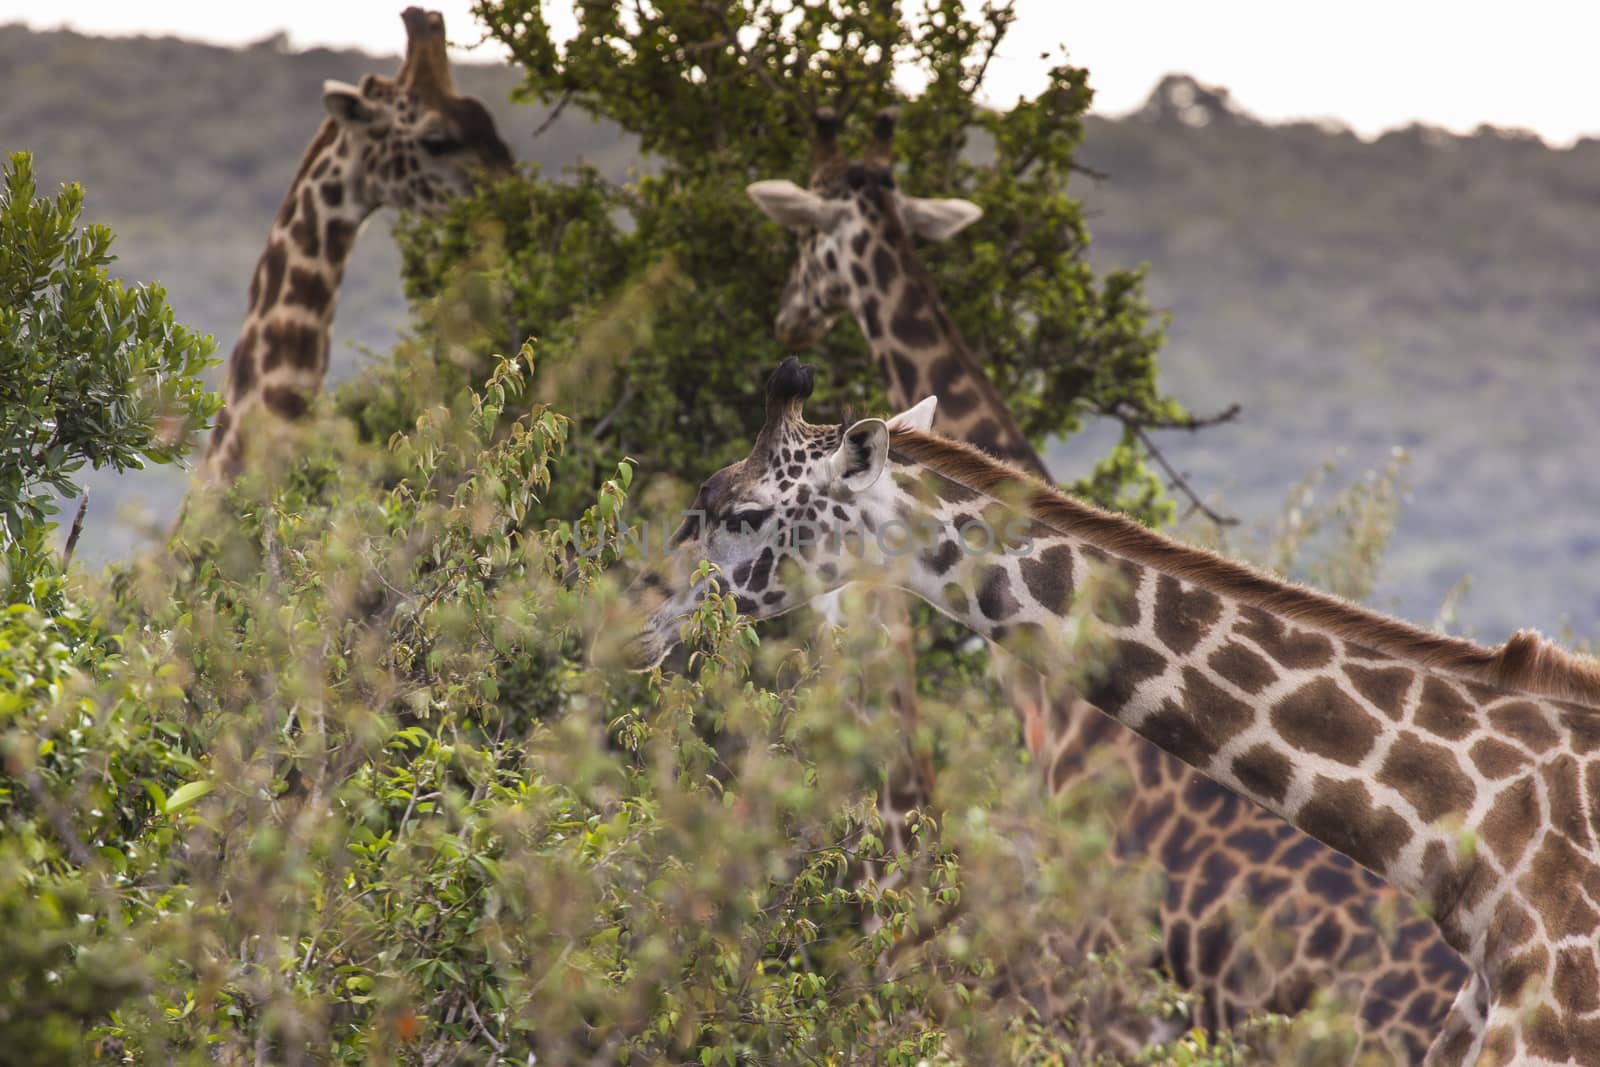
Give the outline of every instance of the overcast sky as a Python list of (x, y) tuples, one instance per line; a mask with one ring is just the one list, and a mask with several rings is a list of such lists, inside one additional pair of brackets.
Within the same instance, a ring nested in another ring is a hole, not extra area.
[[(1593, 56), (1600, 37), (1600, 5), (1589, 0), (1525, 0), (1517, 5), (1483, 0), (1320, 0), (1143, 0), (1018, 0), (1019, 19), (990, 74), (990, 99), (999, 104), (1037, 91), (1048, 63), (1038, 56), (1065, 46), (1072, 61), (1089, 68), (1099, 111), (1113, 115), (1138, 106), (1163, 74), (1179, 70), (1230, 89), (1243, 108), (1264, 118), (1336, 118), (1369, 135), (1417, 120), (1463, 132), (1484, 123), (1533, 129), (1557, 145), (1587, 134), (1600, 136), (1600, 65)], [(68, 25), (83, 32), (171, 34), (224, 43), (247, 43), (283, 29), (298, 47), (325, 44), (396, 55), (404, 39), (398, 15), (404, 0), (274, 0), (270, 3), (205, 0), (0, 0), (0, 23), (22, 21), (41, 29)], [(466, 0), (431, 0), (444, 13), (452, 40), (470, 44), (481, 36)], [(546, 0), (557, 26), (572, 24), (565, 0)]]

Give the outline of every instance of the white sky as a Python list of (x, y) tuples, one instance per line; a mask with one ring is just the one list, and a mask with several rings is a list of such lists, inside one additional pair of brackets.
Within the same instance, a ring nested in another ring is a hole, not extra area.
[[(1418, 120), (1465, 133), (1483, 122), (1536, 130), (1552, 143), (1564, 145), (1585, 134), (1600, 135), (1600, 65), (1593, 56), (1600, 33), (1600, 5), (1587, 0), (1456, 0), (1214, 0), (1208, 4), (1190, 0), (1017, 0), (1018, 20), (990, 74), (990, 99), (1002, 103), (1037, 92), (1048, 64), (1038, 56), (1065, 46), (1072, 61), (1089, 68), (1099, 111), (1115, 115), (1139, 105), (1164, 73), (1181, 71), (1229, 89), (1243, 108), (1266, 119), (1336, 117), (1366, 135)], [(295, 46), (353, 46), (383, 54), (397, 54), (404, 39), (398, 14), (406, 0), (221, 0), (0, 0), (0, 23), (22, 21), (38, 28), (72, 27), (86, 33), (175, 35), (223, 43), (245, 43), (284, 29)], [(444, 12), (453, 41), (472, 43), (481, 37), (467, 0), (434, 0), (426, 5)], [(546, 0), (553, 21), (572, 25), (566, 0)]]

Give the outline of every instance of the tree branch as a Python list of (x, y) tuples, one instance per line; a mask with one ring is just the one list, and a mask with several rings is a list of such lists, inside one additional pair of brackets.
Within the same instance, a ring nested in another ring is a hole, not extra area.
[(801, 120), (808, 119), (811, 110), (797, 92), (780, 85), (774, 78), (764, 62), (759, 62), (739, 41), (736, 29), (728, 18), (726, 6), (713, 0), (703, 0), (702, 9), (714, 18), (727, 38), (727, 42), (746, 68), (750, 70), (768, 91), (786, 102), (792, 109), (796, 109)]
[(1109, 173), (1093, 168), (1081, 163), (1074, 159), (1069, 165), (1069, 171), (1082, 174), (1098, 182), (1108, 181), (1110, 177)]
[(969, 83), (964, 87), (970, 96), (974, 96), (986, 78), (987, 71), (1014, 19), (1015, 0), (1006, 0), (1003, 6), (985, 11), (986, 22), (992, 31), (986, 43), (987, 47), (978, 67), (973, 71)]
[(566, 88), (549, 114), (532, 133), (530, 140), (536, 140), (549, 130), (560, 117), (573, 98), (575, 91), (571, 88)]
[(1108, 413), (1129, 428), (1139, 430), (1179, 430), (1193, 432), (1232, 421), (1242, 412), (1242, 406), (1235, 402), (1216, 414), (1205, 416), (1186, 416), (1177, 419), (1155, 418), (1138, 413), (1125, 404)]
[(1190, 512), (1198, 511), (1219, 528), (1237, 525), (1239, 521), (1236, 517), (1222, 515), (1207, 505), (1189, 484), (1183, 475), (1177, 471), (1153, 442), (1144, 427), (1130, 421), (1124, 421), (1124, 425), (1136, 438), (1169, 479), (1169, 487), (1181, 493), (1190, 500)]
[(83, 494), (63, 550), (62, 567), (63, 573), (70, 564), (82, 531), (90, 496), (90, 492), (86, 489)]
[(638, 390), (635, 384), (630, 380), (625, 385), (621, 396), (611, 410), (599, 420), (591, 432), (590, 436), (592, 440), (598, 440), (603, 436), (617, 415), (622, 412), (637, 394)]

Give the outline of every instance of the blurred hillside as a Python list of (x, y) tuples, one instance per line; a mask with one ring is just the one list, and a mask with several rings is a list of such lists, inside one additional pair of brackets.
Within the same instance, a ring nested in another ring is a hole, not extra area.
[[(1089, 206), (1100, 267), (1150, 263), (1149, 296), (1174, 314), (1164, 372), (1171, 391), (1198, 413), (1242, 402), (1240, 418), (1196, 437), (1170, 436), (1162, 443), (1199, 490), (1245, 518), (1275, 513), (1288, 488), (1331, 457), (1352, 474), (1378, 466), (1396, 444), (1410, 450), (1413, 498), (1403, 510), (1375, 603), (1427, 623), (1459, 578), (1475, 579), (1460, 622), (1488, 641), (1519, 625), (1600, 634), (1600, 380), (1600, 310), (1592, 249), (1600, 232), (1600, 142), (1557, 152), (1528, 137), (1488, 129), (1468, 138), (1414, 128), (1366, 144), (1347, 132), (1309, 124), (1266, 126), (1233, 109), (1224, 93), (1172, 78), (1129, 120), (1091, 120), (1081, 161), (1106, 177), (1084, 179), (1075, 191)], [(87, 219), (112, 225), (124, 274), (165, 284), (179, 316), (231, 349), (250, 271), (301, 153), (321, 117), (321, 82), (395, 70), (398, 59), (324, 50), (290, 54), (275, 40), (240, 52), (167, 39), (110, 40), (0, 26), (0, 150), (31, 149), (43, 187), (78, 179), (88, 188)], [(458, 82), (490, 105), (513, 152), (553, 173), (580, 157), (621, 178), (636, 153), (619, 135), (570, 110), (535, 140), (546, 111), (507, 102), (518, 75), (507, 67), (458, 65)], [(396, 252), (381, 218), (366, 230), (347, 273), (334, 334), (334, 378), (349, 377), (369, 349), (384, 353), (406, 321)], [(95, 501), (83, 551), (100, 559), (127, 551), (138, 535), (116, 517), (119, 505), (140, 501), (163, 528), (177, 509), (186, 478), (164, 472), (94, 480)], [(1094, 432), (1054, 449), (1059, 475), (1079, 473), (1101, 452)]]
[[(230, 352), (245, 311), (249, 277), (298, 162), (324, 116), (321, 86), (329, 78), (355, 83), (368, 73), (394, 74), (400, 57), (321, 49), (291, 54), (277, 38), (240, 51), (168, 38), (110, 39), (0, 25), (0, 151), (31, 150), (41, 191), (71, 180), (86, 186), (85, 220), (112, 226), (122, 276), (164, 284), (180, 321), (216, 336), (219, 357)], [(619, 133), (569, 109), (535, 141), (547, 109), (512, 105), (507, 97), (520, 78), (510, 66), (456, 64), (458, 89), (483, 99), (517, 158), (553, 170), (582, 158), (620, 180), (637, 152)], [(374, 216), (359, 238), (341, 289), (333, 341), (333, 381), (353, 376), (368, 352), (387, 354), (407, 320), (398, 252), (389, 233), (392, 214)], [(93, 501), (80, 552), (88, 559), (107, 559), (125, 553), (142, 539), (138, 527), (125, 521), (131, 508), (145, 513), (162, 533), (169, 527), (188, 485), (187, 473), (160, 469), (121, 476), (102, 474), (88, 478)], [(397, 49), (405, 35), (397, 17), (394, 26)]]
[(1396, 445), (1409, 451), (1412, 498), (1402, 509), (1375, 604), (1427, 623), (1454, 582), (1473, 579), (1460, 622), (1490, 642), (1523, 625), (1592, 639), (1600, 630), (1600, 410), (1600, 140), (1553, 151), (1532, 135), (1484, 128), (1466, 137), (1414, 126), (1368, 143), (1343, 130), (1313, 124), (1265, 125), (1235, 110), (1224, 92), (1170, 76), (1138, 114), (1123, 121), (1090, 120), (1081, 161), (1107, 177), (1079, 185), (1096, 239), (1094, 258), (1101, 267), (1150, 262), (1149, 296), (1172, 314), (1163, 381), (1197, 413), (1240, 401), (1245, 410), (1236, 423), (1174, 445), (1197, 486), (1222, 493), (1235, 515), (1260, 516), (1280, 504), (1289, 485), (1332, 457), (1350, 472), (1372, 469)]

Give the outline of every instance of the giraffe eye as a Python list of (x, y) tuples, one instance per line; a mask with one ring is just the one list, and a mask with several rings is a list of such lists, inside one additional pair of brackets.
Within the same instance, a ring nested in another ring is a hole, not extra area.
[(759, 531), (762, 527), (773, 514), (773, 509), (767, 508), (746, 508), (735, 512), (726, 519), (724, 524), (729, 533), (754, 532)]
[(419, 137), (418, 141), (424, 150), (434, 155), (439, 155), (460, 147), (461, 141), (442, 133), (430, 133)]

